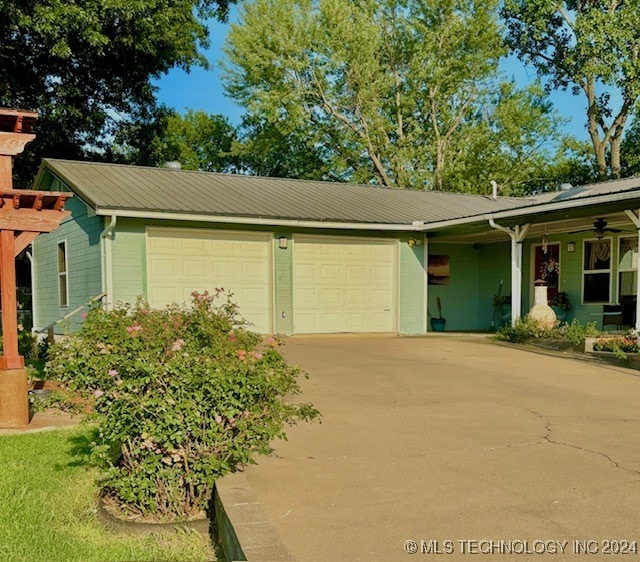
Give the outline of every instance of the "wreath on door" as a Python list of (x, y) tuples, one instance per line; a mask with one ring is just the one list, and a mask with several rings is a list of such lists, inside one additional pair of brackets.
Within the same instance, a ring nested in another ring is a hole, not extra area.
[(548, 287), (558, 287), (559, 271), (559, 263), (556, 258), (550, 257), (542, 263), (539, 272), (539, 278), (545, 282)]

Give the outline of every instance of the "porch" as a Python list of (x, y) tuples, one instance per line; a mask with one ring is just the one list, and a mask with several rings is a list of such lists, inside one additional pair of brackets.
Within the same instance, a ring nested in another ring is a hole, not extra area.
[[(609, 329), (639, 328), (638, 296), (640, 289), (638, 276), (639, 202), (622, 199), (549, 211), (538, 208), (511, 218), (501, 219), (486, 218), (475, 223), (435, 229), (427, 234), (429, 263), (428, 298), (430, 315), (435, 315), (437, 297), (441, 302), (447, 331), (490, 330), (498, 327), (505, 319), (494, 307), (494, 296), (510, 297), (510, 319), (506, 304), (504, 308), (506, 322), (513, 322), (527, 314), (534, 304), (534, 282), (541, 279), (548, 284), (549, 298), (563, 292), (572, 305), (564, 321), (576, 319), (582, 323), (596, 322), (597, 327)], [(557, 192), (546, 197), (561, 196), (571, 192)]]

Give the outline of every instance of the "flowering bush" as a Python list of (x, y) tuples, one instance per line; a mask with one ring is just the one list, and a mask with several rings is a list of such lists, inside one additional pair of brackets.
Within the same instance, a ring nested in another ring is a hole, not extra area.
[(244, 329), (236, 307), (219, 289), (215, 295), (193, 293), (193, 307), (187, 309), (174, 305), (161, 311), (153, 310), (144, 302), (120, 306), (111, 311), (95, 308), (89, 312), (80, 331), (52, 347), (47, 367), (49, 376), (64, 381), (76, 398), (73, 402), (77, 408), (90, 408), (98, 425), (98, 438), (93, 445), (93, 457), (101, 468), (101, 483), (104, 497), (126, 515), (148, 516), (161, 520), (199, 517), (206, 508), (215, 479), (252, 461), (253, 455), (269, 453), (269, 441), (276, 437), (285, 438), (284, 425), (315, 418), (319, 413), (312, 405), (288, 403), (284, 397), (299, 394), (297, 380), (300, 370), (288, 365), (277, 349), (279, 343), (273, 336), (261, 347), (261, 337)]
[(593, 347), (594, 351), (605, 351), (617, 353), (634, 353), (638, 351), (638, 338), (630, 335), (621, 335), (619, 336), (609, 336), (596, 340)]

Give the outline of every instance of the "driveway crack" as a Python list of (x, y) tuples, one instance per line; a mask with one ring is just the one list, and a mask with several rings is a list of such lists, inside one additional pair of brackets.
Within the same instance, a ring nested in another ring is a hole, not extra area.
[(523, 410), (535, 416), (544, 424), (545, 434), (542, 438), (542, 442), (554, 445), (566, 447), (576, 450), (597, 455), (603, 458), (616, 468), (620, 469), (632, 474), (640, 475), (640, 470), (628, 468), (623, 465), (605, 453), (583, 447), (570, 443), (559, 441), (552, 438), (552, 425), (549, 419), (539, 412), (528, 408), (502, 402), (499, 402), (499, 404), (512, 407)]

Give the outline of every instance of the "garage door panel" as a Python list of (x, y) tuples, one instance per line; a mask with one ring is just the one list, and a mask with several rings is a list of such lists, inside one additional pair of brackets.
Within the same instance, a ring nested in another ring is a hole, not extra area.
[(172, 260), (162, 259), (152, 259), (149, 263), (151, 275), (165, 275), (170, 276), (176, 274), (176, 262)]
[(234, 294), (233, 299), (239, 306), (239, 313), (252, 324), (251, 329), (264, 333), (271, 332), (271, 235), (236, 231), (228, 231), (149, 228), (147, 238), (148, 293), (151, 305), (159, 308), (173, 302), (189, 303), (193, 292), (213, 291), (221, 287)]
[(299, 236), (294, 238), (294, 332), (326, 332), (394, 331), (396, 251), (396, 241), (359, 238), (334, 238), (319, 236)]

